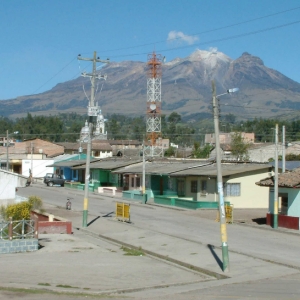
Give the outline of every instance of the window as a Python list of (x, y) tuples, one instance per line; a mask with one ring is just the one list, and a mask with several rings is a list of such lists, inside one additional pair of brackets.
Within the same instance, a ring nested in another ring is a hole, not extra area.
[(73, 170), (73, 175), (72, 176), (73, 178), (77, 178), (77, 170)]
[(131, 187), (134, 187), (134, 177), (132, 177), (131, 180)]
[(191, 182), (191, 192), (193, 193), (197, 193), (197, 182), (198, 181), (194, 180), (192, 181)]
[(206, 180), (202, 180), (201, 183), (201, 192), (202, 194), (206, 194), (207, 192), (207, 181)]
[(178, 179), (177, 184), (177, 190), (178, 196), (185, 196), (185, 181), (182, 179)]
[(140, 177), (137, 177), (136, 180), (136, 186), (139, 187), (140, 185)]
[(225, 185), (224, 192), (224, 196), (240, 196), (241, 194), (241, 190), (240, 183), (226, 183)]

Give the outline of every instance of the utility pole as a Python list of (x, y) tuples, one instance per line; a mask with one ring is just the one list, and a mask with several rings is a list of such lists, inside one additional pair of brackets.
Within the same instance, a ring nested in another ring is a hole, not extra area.
[(213, 99), (212, 97), (213, 105), (214, 124), (215, 132), (215, 137), (216, 153), (217, 175), (217, 184), (219, 200), (219, 206), (220, 226), (220, 230), (222, 246), (223, 270), (223, 272), (228, 272), (229, 270), (228, 242), (227, 241), (226, 219), (225, 210), (223, 191), (223, 183), (222, 179), (221, 160), (220, 145), (219, 136), (219, 111), (218, 102), (216, 94), (215, 82), (212, 80), (212, 89)]
[(88, 113), (89, 131), (87, 145), (86, 161), (85, 180), (84, 205), (83, 203), (83, 227), (87, 227), (88, 205), (88, 192), (89, 188), (90, 170), (90, 160), (92, 140), (93, 126), (94, 121), (97, 116), (98, 111), (98, 107), (95, 107), (95, 80), (103, 78), (106, 79), (106, 76), (101, 75), (96, 73), (96, 63), (109, 63), (109, 60), (102, 60), (96, 56), (96, 52), (95, 50), (93, 58), (84, 58), (78, 55), (78, 60), (90, 61), (93, 62), (93, 66), (92, 73), (88, 73), (84, 72), (81, 75), (84, 77), (89, 77), (91, 80), (91, 94), (88, 109)]
[(273, 228), (276, 229), (278, 228), (278, 124), (276, 124), (275, 131), (275, 167), (274, 186), (274, 205), (273, 224)]
[(29, 143), (31, 144), (31, 168), (29, 176), (33, 177), (33, 142)]
[(7, 166), (7, 171), (9, 171), (9, 153), (8, 149), (9, 145), (9, 138), (8, 129), (7, 131), (7, 140), (6, 144), (7, 156), (7, 161), (6, 168)]
[(285, 144), (285, 126), (283, 126), (282, 129), (282, 146), (283, 144), (282, 153), (282, 173), (285, 173), (285, 149), (286, 145)]
[(145, 193), (146, 189), (145, 180), (145, 149), (144, 145), (145, 141), (143, 141), (142, 149), (143, 153), (143, 168), (142, 172), (143, 170), (142, 177), (142, 192), (143, 196), (144, 204), (146, 204), (147, 196)]

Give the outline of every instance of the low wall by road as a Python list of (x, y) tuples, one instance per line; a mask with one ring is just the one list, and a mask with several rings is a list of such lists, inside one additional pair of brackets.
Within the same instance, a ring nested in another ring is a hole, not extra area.
[[(298, 230), (300, 229), (300, 225), (299, 224), (300, 220), (299, 217), (295, 217), (283, 215), (278, 214), (278, 227), (282, 227), (285, 228)], [(274, 214), (267, 213), (266, 216), (266, 224), (272, 226), (273, 226)]]
[[(194, 198), (181, 198), (169, 196), (164, 196), (158, 195), (160, 196), (154, 196), (154, 203), (158, 204), (171, 206), (180, 207), (188, 209), (218, 209), (218, 202), (206, 201), (197, 201), (192, 199)], [(225, 202), (225, 205), (230, 205), (230, 202)]]
[(37, 239), (31, 238), (33, 239), (27, 239), (7, 240), (1, 240), (0, 243), (0, 254), (12, 253), (25, 252), (35, 251), (38, 250), (39, 245), (38, 243), (38, 239)]
[(42, 213), (36, 210), (31, 212), (31, 216), (33, 217), (33, 216), (37, 217), (38, 223), (38, 233), (43, 234), (72, 234), (72, 222), (63, 218), (58, 217), (51, 214), (46, 213)]

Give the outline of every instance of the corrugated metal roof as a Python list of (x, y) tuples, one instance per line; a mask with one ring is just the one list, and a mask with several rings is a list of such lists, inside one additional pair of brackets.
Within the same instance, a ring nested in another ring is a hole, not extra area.
[[(48, 167), (69, 167), (71, 168), (75, 166), (81, 165), (86, 163), (86, 159), (81, 159), (79, 160), (69, 160), (59, 161), (47, 166)], [(92, 158), (91, 161), (93, 161)]]
[[(150, 161), (152, 162), (147, 161), (145, 164), (145, 169), (147, 174), (160, 175), (168, 175), (172, 173), (187, 169), (196, 167), (197, 166), (201, 166), (206, 165), (212, 163), (205, 161), (192, 161), (164, 160), (158, 160), (156, 161)], [(142, 168), (143, 168), (142, 162), (141, 164), (130, 166), (124, 168), (120, 168), (112, 172), (115, 173), (141, 173), (143, 172)]]
[[(200, 161), (176, 162), (173, 161), (169, 162), (157, 162), (146, 162), (145, 166), (146, 174), (161, 175), (167, 175), (176, 177), (181, 176), (197, 176), (201, 175), (206, 176), (217, 176), (217, 168), (216, 164), (206, 161), (198, 162)], [(234, 164), (222, 164), (222, 176), (226, 176), (248, 172), (266, 169), (267, 172), (272, 166), (269, 164), (243, 164), (238, 163)], [(138, 174), (142, 173), (142, 164), (137, 164), (139, 165), (129, 166), (125, 168), (120, 168), (112, 172), (114, 173), (125, 173)]]
[[(300, 167), (300, 161), (286, 161), (285, 164), (285, 169), (289, 171), (291, 171), (295, 169)], [(278, 168), (282, 169), (282, 161), (278, 161)], [(271, 165), (275, 167), (275, 161), (271, 162), (270, 163)]]
[[(91, 145), (91, 149), (94, 150), (108, 151), (112, 151), (112, 147), (111, 146), (108, 142), (107, 140), (102, 140), (100, 141), (92, 141)], [(73, 142), (60, 142), (62, 143), (57, 143), (62, 146), (67, 150), (79, 150), (77, 149), (81, 146), (83, 149), (87, 149), (87, 144), (85, 143), (80, 144), (79, 142), (71, 143)]]
[[(290, 172), (286, 172), (281, 174), (278, 174), (278, 185), (279, 187), (296, 188), (300, 188), (300, 168), (298, 168)], [(270, 177), (263, 179), (258, 182), (256, 182), (256, 185), (268, 187), (274, 187), (274, 177)]]
[[(134, 159), (115, 158), (108, 158), (106, 159), (98, 160), (90, 164), (90, 169), (98, 169), (109, 170), (113, 170), (117, 168), (121, 168), (129, 165), (136, 164), (142, 161), (141, 160), (141, 159), (136, 160), (138, 159), (132, 160)], [(84, 163), (84, 165), (74, 167), (71, 169), (85, 169), (86, 165)]]
[[(254, 164), (246, 163), (244, 164), (236, 163), (234, 164), (222, 164), (222, 176), (226, 176), (248, 172), (260, 170), (267, 169), (267, 170), (272, 167), (270, 164)], [(170, 176), (197, 176), (201, 175), (206, 176), (217, 176), (217, 166), (215, 163), (210, 165), (199, 167), (184, 170), (172, 173)]]

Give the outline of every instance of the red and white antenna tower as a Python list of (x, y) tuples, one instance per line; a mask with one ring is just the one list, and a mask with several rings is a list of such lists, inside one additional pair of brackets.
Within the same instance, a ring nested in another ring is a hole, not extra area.
[(147, 140), (150, 141), (150, 147), (147, 147), (146, 154), (152, 156), (162, 156), (162, 145), (157, 141), (161, 136), (161, 87), (162, 65), (163, 61), (161, 55), (154, 52), (152, 54), (148, 54), (148, 59), (147, 66), (148, 64), (147, 79), (147, 101), (146, 124)]

